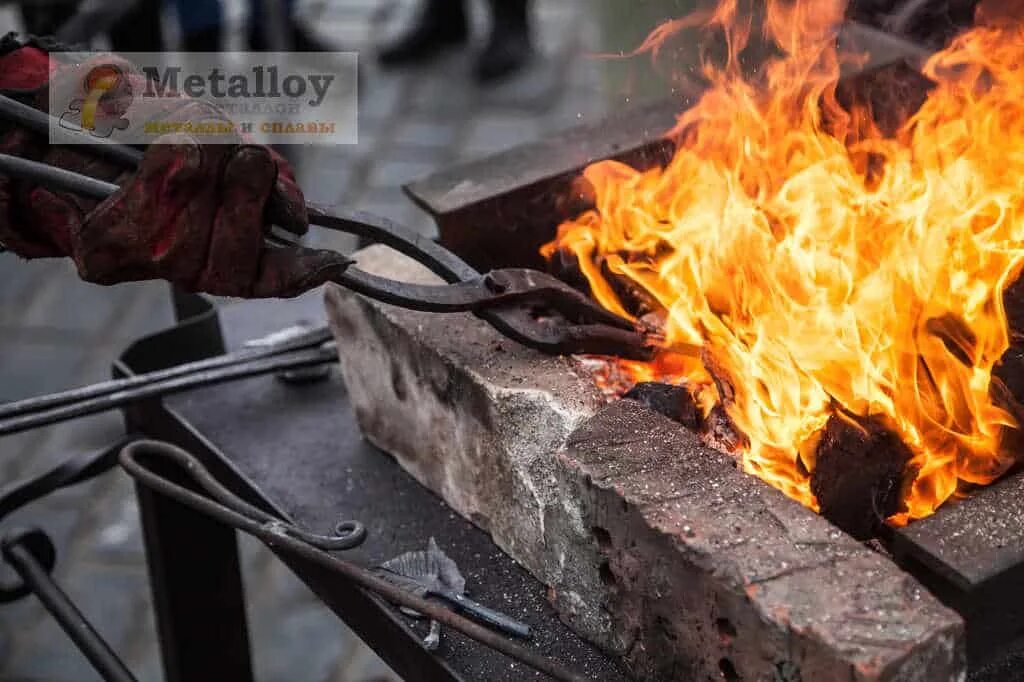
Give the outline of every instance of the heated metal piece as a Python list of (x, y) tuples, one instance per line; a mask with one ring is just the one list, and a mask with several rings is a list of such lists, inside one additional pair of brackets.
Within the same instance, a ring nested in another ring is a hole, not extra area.
[[(630, 322), (607, 311), (576, 290), (553, 277), (537, 271), (521, 269), (497, 270), (481, 275), (442, 247), (398, 228), (393, 224), (362, 214), (332, 215), (320, 208), (309, 207), (310, 224), (374, 239), (420, 261), (447, 280), (450, 284), (440, 286), (420, 285), (386, 279), (351, 266), (351, 261), (340, 255), (329, 277), (336, 283), (374, 299), (409, 309), (430, 312), (474, 312), (510, 338), (546, 353), (559, 354), (585, 353), (618, 355), (635, 359), (649, 359), (651, 350)], [(116, 185), (37, 162), (0, 154), (0, 173), (97, 199), (104, 198), (119, 189)], [(289, 243), (277, 237), (270, 236), (272, 243)]]
[[(121, 467), (139, 483), (204, 515), (256, 537), (274, 550), (282, 550), (318, 565), (398, 605), (424, 614), (510, 657), (559, 680), (582, 680), (587, 679), (568, 669), (558, 662), (511, 641), (439, 604), (411, 594), (363, 567), (330, 555), (321, 543), (304, 540), (296, 527), (251, 506), (222, 487), (194, 456), (170, 444), (151, 441), (137, 441), (120, 452)], [(185, 486), (197, 484), (208, 493), (213, 492), (214, 499)], [(341, 537), (362, 539), (350, 526)]]
[(530, 627), (501, 613), (483, 606), (465, 596), (465, 580), (458, 567), (438, 546), (432, 536), (426, 550), (405, 553), (382, 564), (376, 572), (389, 581), (413, 594), (426, 598), (432, 596), (438, 598), (481, 621), (517, 637), (528, 638), (532, 635)]

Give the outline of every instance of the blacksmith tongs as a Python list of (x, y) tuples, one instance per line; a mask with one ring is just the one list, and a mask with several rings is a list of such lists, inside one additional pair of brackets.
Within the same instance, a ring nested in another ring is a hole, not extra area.
[[(527, 346), (551, 354), (604, 354), (645, 360), (652, 352), (632, 323), (598, 306), (587, 296), (550, 275), (531, 269), (501, 269), (481, 274), (450, 251), (383, 218), (362, 212), (308, 206), (309, 224), (359, 236), (371, 242), (382, 243), (418, 261), (446, 281), (447, 285), (421, 285), (379, 277), (353, 266), (351, 260), (340, 254), (326, 278), (367, 297), (409, 309), (433, 312), (473, 312), (504, 335)], [(119, 189), (118, 185), (37, 162), (0, 154), (0, 173), (102, 201)], [(6, 98), (0, 98), (0, 115), (33, 128), (46, 125), (45, 114)], [(129, 166), (141, 159), (141, 152), (125, 145), (90, 142), (104, 157)], [(297, 246), (270, 232), (267, 240), (280, 245)]]

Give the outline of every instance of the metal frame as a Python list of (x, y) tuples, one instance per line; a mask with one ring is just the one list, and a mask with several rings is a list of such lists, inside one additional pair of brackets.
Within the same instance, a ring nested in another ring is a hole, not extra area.
[[(243, 583), (234, 529), (137, 485), (148, 568), (166, 682), (188, 682), (199, 679), (219, 679), (246, 682), (253, 679)], [(427, 682), (463, 680), (457, 671), (425, 649), (417, 636), (384, 601), (317, 565), (296, 556), (276, 554), (318, 597), (380, 655), (382, 659), (406, 680)], [(174, 295), (176, 313), (182, 324), (134, 343), (115, 365), (115, 375), (122, 376), (159, 369), (221, 353), (225, 348), (216, 311), (203, 298), (177, 291)], [(256, 507), (287, 519), (287, 515), (253, 487), (222, 453), (173, 410), (157, 400), (132, 405), (125, 412), (127, 430), (172, 443), (189, 451), (229, 490)]]

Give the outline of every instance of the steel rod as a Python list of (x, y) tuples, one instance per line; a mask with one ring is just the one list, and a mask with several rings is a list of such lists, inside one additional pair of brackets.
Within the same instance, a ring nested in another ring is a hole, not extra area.
[(52, 578), (30, 550), (16, 539), (4, 542), (3, 551), (4, 558), (36, 596), (95, 669), (109, 682), (137, 682), (135, 678), (110, 647)]
[(17, 416), (34, 413), (64, 405), (132, 389), (153, 383), (192, 374), (227, 367), (322, 345), (331, 339), (331, 333), (328, 327), (321, 327), (284, 342), (261, 348), (251, 348), (147, 373), (97, 383), (82, 387), (7, 403), (0, 405), (0, 423)]
[(40, 184), (48, 188), (69, 192), (97, 200), (104, 200), (119, 189), (118, 185), (53, 166), (6, 154), (0, 154), (0, 174), (21, 179)]
[(337, 362), (337, 354), (335, 348), (321, 348), (274, 356), (154, 382), (135, 388), (119, 391), (37, 412), (22, 415), (0, 421), (0, 437), (121, 407), (135, 402), (178, 393), (193, 389), (260, 375), (277, 373), (282, 371), (312, 367)]
[(135, 168), (142, 159), (144, 152), (129, 146), (94, 137), (82, 132), (61, 127), (49, 114), (4, 95), (0, 95), (0, 117), (26, 128), (35, 133), (46, 136), (54, 141), (80, 145), (92, 152), (127, 169)]

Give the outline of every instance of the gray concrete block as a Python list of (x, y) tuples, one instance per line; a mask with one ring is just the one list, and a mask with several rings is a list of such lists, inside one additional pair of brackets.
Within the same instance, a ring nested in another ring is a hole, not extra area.
[[(558, 523), (545, 540), (566, 553), (597, 551), (589, 560), (576, 562), (582, 570), (575, 584), (556, 591), (570, 617), (586, 624), (589, 610), (607, 615), (612, 648), (623, 653), (642, 679), (702, 679), (720, 674), (737, 679), (828, 679), (917, 681), (960, 680), (966, 668), (962, 620), (888, 559), (858, 543), (822, 518), (754, 478), (740, 472), (731, 458), (704, 445), (696, 434), (630, 400), (611, 404), (570, 437), (566, 452), (559, 454), (562, 499), (573, 505), (575, 529)], [(591, 539), (573, 547), (576, 536)]]
[[(959, 681), (965, 670), (962, 621), (891, 562), (848, 537), (826, 521), (755, 478), (740, 473), (732, 459), (703, 445), (695, 434), (631, 401), (620, 401), (598, 412), (602, 402), (591, 379), (569, 359), (548, 357), (509, 342), (483, 322), (469, 315), (438, 316), (394, 309), (333, 287), (326, 289), (327, 312), (336, 336), (348, 395), (364, 434), (461, 514), (489, 532), (497, 544), (549, 587), (555, 607), (578, 633), (628, 660), (641, 679), (797, 679), (899, 680), (908, 682)], [(360, 265), (377, 274), (408, 281), (437, 281), (417, 263), (377, 246), (359, 253)]]
[[(443, 496), (458, 511), (492, 533), (499, 545), (521, 560), (525, 551), (536, 551), (536, 539), (543, 534), (543, 509), (555, 493), (551, 454), (562, 446), (569, 434), (598, 408), (603, 399), (590, 380), (574, 373), (569, 359), (544, 356), (505, 339), (485, 323), (469, 314), (435, 315), (376, 305), (334, 286), (325, 289), (329, 316), (339, 342), (341, 363), (353, 409), (366, 436), (384, 450), (402, 456), (402, 463), (418, 480)], [(384, 247), (372, 247), (359, 253), (359, 265), (374, 273), (412, 282), (437, 282), (437, 278), (420, 265)], [(459, 339), (459, 343), (435, 344), (437, 338)]]

